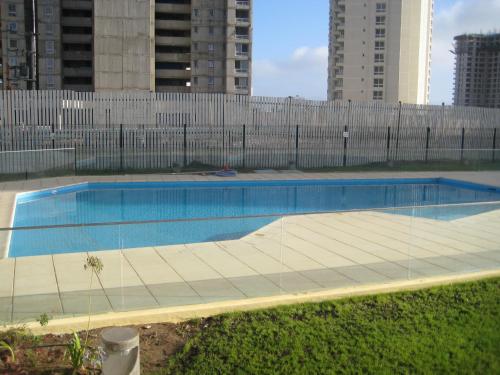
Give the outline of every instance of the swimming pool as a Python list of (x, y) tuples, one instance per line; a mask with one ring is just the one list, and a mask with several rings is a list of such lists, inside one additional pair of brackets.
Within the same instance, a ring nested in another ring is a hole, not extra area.
[[(500, 190), (496, 188), (446, 179), (380, 179), (372, 180), (227, 181), (215, 182), (125, 183), (88, 183), (48, 190), (18, 194), (13, 221), (13, 228), (9, 248), (9, 257), (49, 254), (117, 249), (237, 239), (276, 220), (282, 215), (415, 206), (419, 207), (465, 203), (500, 201)], [(458, 208), (418, 210), (417, 215), (447, 220), (478, 213), (490, 209), (486, 206), (456, 209)], [(398, 213), (409, 214), (403, 210)]]

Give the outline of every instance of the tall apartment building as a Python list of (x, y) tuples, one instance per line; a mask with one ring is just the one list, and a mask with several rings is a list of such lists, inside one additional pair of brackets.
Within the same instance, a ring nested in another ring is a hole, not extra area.
[[(19, 58), (3, 64), (3, 74), (9, 71), (14, 75), (4, 81), (4, 88), (27, 89), (35, 86), (41, 89), (62, 89), (80, 91), (135, 90), (174, 92), (214, 92), (250, 95), (251, 81), (252, 21), (251, 12), (253, 0), (34, 0), (35, 7), (33, 11), (33, 0), (2, 0), (1, 13), (3, 60), (14, 54)], [(5, 46), (15, 39), (24, 39), (26, 43), (18, 42), (17, 48), (7, 53)]]
[(433, 0), (330, 0), (330, 26), (328, 94), (329, 100), (348, 100), (365, 101), (380, 100), (388, 103), (401, 101), (405, 103), (426, 104), (429, 100), (430, 66), (433, 8)]
[(454, 96), (454, 105), (484, 107), (500, 108), (500, 34), (466, 34), (455, 37), (455, 54), (456, 58)]

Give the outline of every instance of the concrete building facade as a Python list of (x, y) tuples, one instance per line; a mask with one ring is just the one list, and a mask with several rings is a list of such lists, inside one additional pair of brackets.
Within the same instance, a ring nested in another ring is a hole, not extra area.
[[(13, 76), (3, 88), (22, 89), (36, 87), (40, 89), (63, 89), (81, 91), (135, 90), (170, 92), (202, 92), (240, 94), (250, 95), (251, 87), (252, 19), (251, 14), (252, 0), (35, 0), (35, 11), (30, 6), (34, 0), (6, 0), (1, 3), (2, 56), (3, 60), (14, 54), (4, 48), (17, 35), (18, 39), (26, 39), (28, 46), (18, 41), (16, 65), (3, 63), (2, 73), (11, 72), (22, 64), (28, 75), (15, 81)], [(17, 34), (10, 34), (4, 31), (13, 22), (17, 23)], [(6, 16), (15, 3), (17, 10), (15, 16)], [(24, 25), (31, 25), (25, 38)], [(29, 56), (36, 56), (36, 61), (31, 61)], [(31, 37), (37, 35), (36, 41)]]
[(454, 93), (454, 105), (465, 106), (500, 108), (500, 34), (466, 34), (455, 37), (455, 48), (454, 52), (456, 57)]
[(427, 104), (429, 100), (430, 64), (432, 34), (433, 0), (330, 0), (330, 19), (328, 95), (329, 100), (383, 101), (388, 103), (399, 102), (421, 104)]

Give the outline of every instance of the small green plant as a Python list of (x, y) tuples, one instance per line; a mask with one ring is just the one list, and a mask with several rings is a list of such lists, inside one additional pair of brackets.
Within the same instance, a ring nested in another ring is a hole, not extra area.
[(50, 320), (50, 318), (47, 313), (42, 313), (37, 320), (42, 327), (47, 326)]
[(78, 371), (83, 369), (85, 350), (85, 346), (82, 346), (80, 338), (76, 332), (74, 332), (73, 337), (69, 344), (68, 343), (66, 355), (68, 356), (74, 373)]
[(12, 362), (15, 362), (15, 355), (14, 350), (11, 345), (4, 341), (0, 341), (0, 349), (6, 350), (9, 352), (12, 359)]
[(36, 368), (38, 365), (38, 359), (36, 354), (34, 350), (32, 349), (26, 349), (24, 355), (25, 353), (26, 361), (27, 365), (33, 368)]

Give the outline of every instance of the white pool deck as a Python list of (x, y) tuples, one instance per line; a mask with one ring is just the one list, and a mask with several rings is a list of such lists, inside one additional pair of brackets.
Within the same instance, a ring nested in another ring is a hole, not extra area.
[[(372, 211), (295, 216), (283, 218), (239, 240), (95, 252), (104, 264), (103, 272), (89, 289), (89, 273), (82, 268), (88, 253), (79, 253), (0, 259), (0, 323), (16, 323), (32, 320), (44, 312), (55, 318), (87, 314), (88, 294), (92, 295), (92, 313), (98, 313), (139, 310), (292, 294), (300, 294), (359, 285), (384, 284), (399, 280), (419, 279), (500, 269), (500, 205), (492, 205), (490, 211), (451, 221), (443, 221)], [(62, 177), (0, 184), (0, 227), (9, 227), (16, 193), (92, 181), (221, 181), (218, 177), (187, 175), (131, 175), (125, 176)], [(240, 174), (235, 180), (303, 179), (408, 178), (443, 177), (500, 187), (500, 172), (336, 173), (297, 173)], [(8, 232), (0, 232), (0, 243), (6, 243)]]

